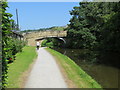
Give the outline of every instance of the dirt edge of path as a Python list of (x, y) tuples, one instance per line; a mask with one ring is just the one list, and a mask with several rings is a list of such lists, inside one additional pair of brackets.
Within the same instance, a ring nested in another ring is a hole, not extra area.
[(72, 82), (73, 81), (69, 79), (64, 69), (58, 60), (57, 57), (53, 56), (51, 53), (45, 49), (48, 53), (49, 52), (49, 54), (51, 54), (53, 58), (54, 58), (56, 63), (58, 66), (62, 75), (64, 79), (64, 80), (68, 86), (68, 88), (77, 88), (77, 86)]
[[(35, 60), (36, 62), (38, 55), (29, 66), (27, 70), (21, 74), (20, 79), (19, 77), (20, 85), (19, 83), (20, 88), (24, 88), (30, 74), (35, 63)], [(36, 53), (37, 53), (37, 52), (36, 51)]]

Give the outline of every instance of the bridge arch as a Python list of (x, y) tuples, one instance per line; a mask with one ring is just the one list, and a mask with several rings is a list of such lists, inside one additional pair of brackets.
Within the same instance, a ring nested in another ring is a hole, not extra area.
[(66, 44), (66, 39), (65, 41), (64, 37), (43, 37), (45, 38), (41, 38), (34, 40), (37, 41), (42, 41), (40, 42), (41, 44), (44, 39), (52, 38), (57, 39), (63, 41), (64, 44)]

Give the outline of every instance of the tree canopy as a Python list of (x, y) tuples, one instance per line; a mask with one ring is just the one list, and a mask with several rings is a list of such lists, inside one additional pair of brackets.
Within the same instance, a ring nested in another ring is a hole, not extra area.
[(69, 24), (67, 29), (68, 31), (68, 37), (71, 38), (71, 43), (72, 45), (68, 47), (77, 48), (85, 48), (94, 49), (99, 47), (99, 49), (109, 50), (118, 51), (120, 52), (119, 46), (120, 46), (120, 27), (119, 29), (120, 23), (120, 2), (80, 2), (78, 7), (74, 7), (72, 11), (70, 11), (70, 13), (72, 16), (72, 18), (70, 20), (70, 24)]

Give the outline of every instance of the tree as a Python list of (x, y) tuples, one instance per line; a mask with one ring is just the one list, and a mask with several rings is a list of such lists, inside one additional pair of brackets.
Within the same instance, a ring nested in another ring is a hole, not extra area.
[[(70, 23), (67, 28), (68, 32), (68, 36), (67, 36), (70, 40), (71, 41), (69, 46), (67, 47), (72, 48), (83, 48), (88, 49), (94, 51), (99, 51), (99, 53), (97, 53), (98, 57), (102, 57), (104, 57), (106, 54), (106, 52), (113, 52), (115, 55), (115, 53), (120, 54), (120, 34), (120, 27), (119, 29), (120, 23), (120, 2), (80, 2), (80, 4), (78, 7), (74, 7), (72, 11), (70, 11), (70, 13), (72, 16), (71, 20), (70, 18)], [(105, 61), (114, 63), (113, 62), (108, 59), (110, 61), (104, 60)], [(117, 62), (117, 60), (114, 60), (114, 62)], [(118, 57), (119, 59), (119, 55), (117, 55)], [(103, 58), (101, 60), (102, 62)], [(107, 55), (110, 56), (112, 55)]]

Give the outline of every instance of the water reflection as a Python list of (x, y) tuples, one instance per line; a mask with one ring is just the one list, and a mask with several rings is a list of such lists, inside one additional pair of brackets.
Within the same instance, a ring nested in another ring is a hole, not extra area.
[(99, 83), (103, 86), (101, 87), (108, 88), (118, 88), (118, 73), (119, 69), (114, 67), (102, 64), (94, 63), (98, 58), (96, 58), (97, 53), (96, 55), (91, 53), (94, 53), (86, 50), (74, 49), (54, 49), (62, 53), (63, 54), (64, 54), (69, 57), (73, 60), (87, 73)]

